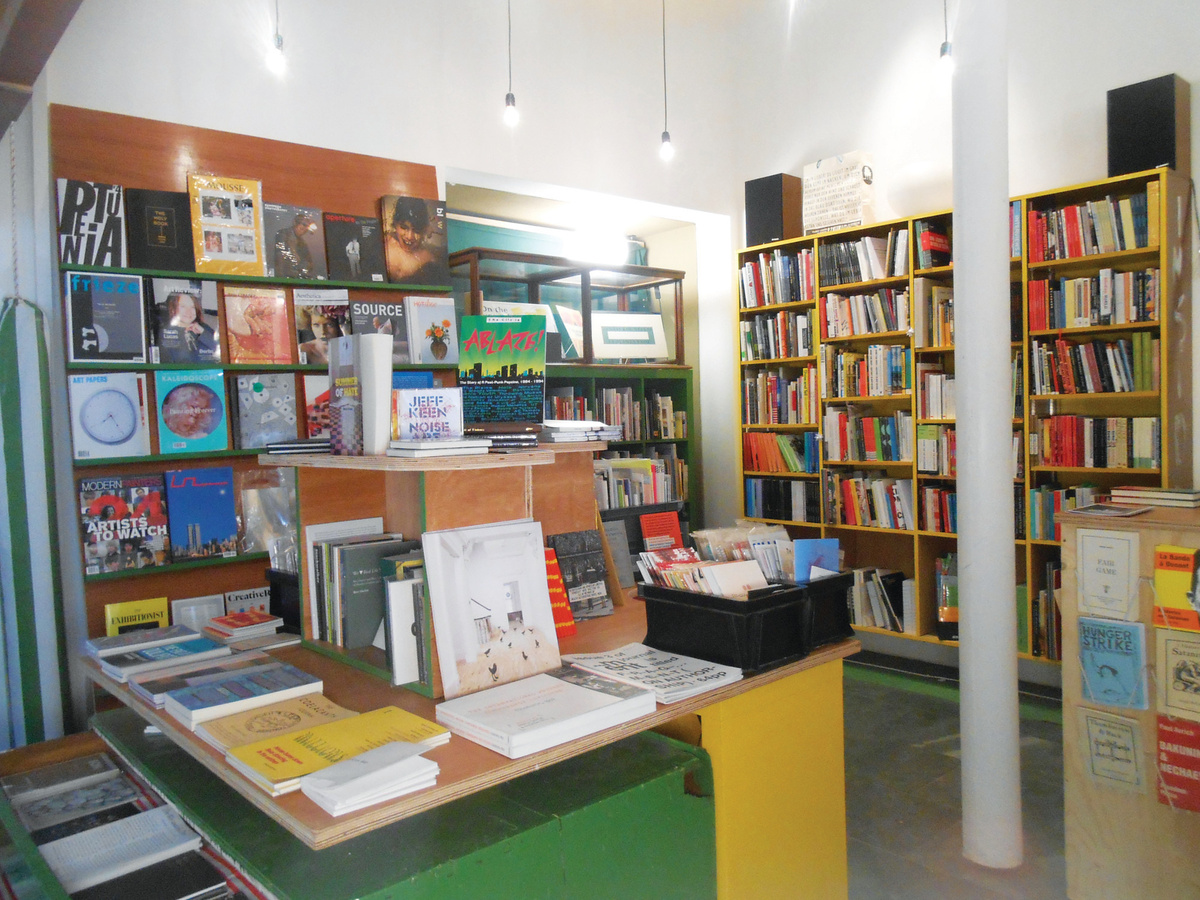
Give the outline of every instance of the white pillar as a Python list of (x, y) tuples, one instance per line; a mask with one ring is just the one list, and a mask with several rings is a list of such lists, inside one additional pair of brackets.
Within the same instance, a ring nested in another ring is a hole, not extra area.
[(1014, 511), (1011, 474), (1010, 314), (1009, 291), (1007, 77), (1007, 0), (962, 0), (952, 41), (955, 63), (953, 99), (955, 351), (958, 450), (960, 645), (962, 760), (963, 854), (970, 861), (994, 868), (1013, 868), (1023, 862), (1016, 651)]

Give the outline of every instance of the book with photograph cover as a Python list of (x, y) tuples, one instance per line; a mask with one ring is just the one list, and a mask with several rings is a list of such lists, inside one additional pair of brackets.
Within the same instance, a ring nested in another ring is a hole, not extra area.
[(405, 315), (405, 300), (397, 297), (389, 300), (350, 300), (350, 320), (352, 333), (357, 335), (368, 334), (387, 334), (392, 336), (392, 364), (407, 364), (413, 361), (410, 356), (408, 333)]
[(392, 195), (381, 197), (381, 222), (383, 226), (383, 241), (388, 281), (392, 283), (419, 286), (450, 286), (448, 248), (444, 202), (439, 200)]
[(328, 340), (351, 333), (349, 317), (349, 302), (347, 289), (311, 288), (294, 288), (293, 301), (297, 350), (297, 361), (302, 365), (328, 365)]
[(151, 338), (150, 361), (154, 363), (182, 363), (219, 362), (221, 358), (221, 326), (219, 314), (216, 282), (196, 279), (151, 278), (150, 282)]
[(228, 431), (225, 406), (225, 385), (223, 371), (218, 369), (196, 370), (160, 370), (155, 372), (155, 391), (157, 407), (159, 452), (163, 454), (190, 453), (228, 449)]
[(263, 276), (265, 271), (264, 227), (262, 214), (261, 183), (256, 180), (212, 175), (188, 174), (188, 187), (191, 215), (193, 248), (196, 271), (232, 275)]
[(182, 272), (195, 271), (195, 260), (188, 193), (182, 192), (127, 188), (125, 194), (128, 246), (128, 266), (132, 268)]
[(169, 505), (163, 475), (157, 473), (89, 476), (78, 480), (78, 486), (85, 575), (161, 566), (171, 562), (169, 535)]
[(445, 696), (450, 698), (530, 676), (560, 665), (556, 629), (548, 587), (542, 531), (539, 521), (520, 520), (423, 533), (422, 542), (436, 644)]
[(264, 231), (267, 249), (264, 274), (269, 277), (296, 279), (325, 280), (327, 273), (322, 210), (287, 204), (264, 202)]
[(370, 283), (383, 283), (387, 281), (380, 222), (379, 218), (326, 212), (324, 216), (325, 236), (329, 278), (333, 280)]
[(84, 373), (68, 375), (73, 451), (75, 460), (146, 456), (150, 454), (150, 438), (147, 381), (145, 373)]
[(411, 360), (414, 364), (457, 364), (459, 348), (454, 298), (447, 296), (432, 297), (414, 296), (404, 298)]
[(237, 449), (265, 448), (268, 443), (299, 438), (299, 420), (297, 412), (296, 374), (276, 372), (237, 376), (236, 383), (237, 425), (234, 442)]
[(233, 471), (231, 466), (210, 467), (170, 471), (165, 474), (173, 559), (177, 562), (188, 559), (235, 556), (237, 551), (237, 525), (235, 508)]
[(291, 364), (291, 341), (285, 290), (270, 288), (249, 288), (227, 284), (224, 293), (226, 338), (229, 346), (229, 363), (234, 364)]
[(68, 362), (143, 363), (147, 361), (147, 341), (142, 277), (138, 276), (100, 273), (66, 272), (64, 288), (68, 338)]
[(329, 438), (331, 424), (329, 376), (327, 374), (315, 375), (304, 374), (303, 380), (306, 432), (308, 438)]
[(610, 615), (614, 613), (614, 606), (607, 587), (607, 572), (601, 537), (597, 528), (579, 531), (548, 535), (546, 545), (555, 551), (573, 618), (579, 620)]
[(123, 268), (128, 265), (125, 236), (125, 199), (122, 186), (95, 182), (61, 178), (57, 180), (59, 253), (61, 264)]
[(544, 412), (546, 331), (543, 317), (519, 316), (515, 317), (463, 316), (460, 329), (459, 384), (463, 392), (464, 427), (466, 431), (485, 431), (514, 424), (533, 426), (541, 422)]

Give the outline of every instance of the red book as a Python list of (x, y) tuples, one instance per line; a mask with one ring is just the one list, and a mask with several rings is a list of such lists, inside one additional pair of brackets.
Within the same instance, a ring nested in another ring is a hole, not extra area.
[(258, 610), (250, 610), (243, 612), (233, 613), (215, 617), (210, 621), (207, 627), (215, 631), (229, 635), (235, 635), (250, 629), (265, 631), (269, 629), (278, 628), (282, 623), (282, 618), (265, 613)]
[(658, 550), (684, 547), (683, 543), (678, 515), (674, 510), (655, 513), (649, 513), (639, 516), (639, 520), (644, 544), (646, 550)]
[(545, 557), (547, 572), (547, 580), (556, 635), (560, 638), (576, 634), (577, 628), (571, 609), (560, 566), (557, 559), (556, 551), (550, 548), (545, 548)]

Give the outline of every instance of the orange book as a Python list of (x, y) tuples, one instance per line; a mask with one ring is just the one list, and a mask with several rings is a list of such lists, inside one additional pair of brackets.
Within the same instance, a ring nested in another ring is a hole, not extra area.
[(229, 363), (234, 364), (287, 364), (292, 362), (292, 339), (289, 325), (285, 291), (281, 289), (246, 288), (229, 285), (224, 290), (225, 317), (229, 348)]
[(548, 586), (554, 623), (557, 636), (560, 638), (576, 634), (577, 628), (570, 606), (564, 581), (555, 550), (546, 547), (545, 554)]

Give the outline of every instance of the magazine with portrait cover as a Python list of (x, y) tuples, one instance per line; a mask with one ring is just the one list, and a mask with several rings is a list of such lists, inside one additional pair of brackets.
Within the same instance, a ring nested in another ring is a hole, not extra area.
[(321, 209), (269, 202), (263, 204), (266, 244), (265, 273), (268, 277), (323, 280), (327, 277), (323, 215)]
[(218, 310), (217, 285), (212, 281), (193, 279), (153, 278), (148, 280), (150, 284), (151, 337), (150, 358), (151, 363), (182, 363), (219, 362), (221, 357), (221, 325)]
[(387, 281), (380, 221), (377, 217), (325, 212), (324, 217), (326, 252), (330, 280), (371, 283), (381, 283)]
[(386, 194), (380, 200), (384, 251), (387, 268), (387, 279), (390, 283), (425, 287), (434, 286), (449, 286), (450, 279), (444, 202), (439, 200)]

